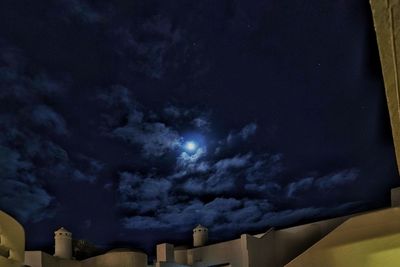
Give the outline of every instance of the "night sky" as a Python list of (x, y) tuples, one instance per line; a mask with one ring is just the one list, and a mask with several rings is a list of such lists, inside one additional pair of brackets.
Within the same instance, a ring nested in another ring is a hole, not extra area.
[(53, 243), (53, 231), (62, 226), (70, 230), (75, 238), (87, 239), (103, 248), (128, 245), (153, 253), (156, 243), (167, 241), (182, 244), (191, 242), (191, 229), (199, 223), (209, 227), (212, 242), (238, 237), (240, 233), (263, 232), (271, 226), (282, 227), (389, 206), (389, 188), (400, 185), (396, 165), (377, 47), (368, 0), (253, 0), (179, 0), (173, 1), (137, 0), (57, 0), (49, 1), (1, 0), (0, 9), (0, 208), (14, 216), (25, 226), (28, 249), (50, 248)]

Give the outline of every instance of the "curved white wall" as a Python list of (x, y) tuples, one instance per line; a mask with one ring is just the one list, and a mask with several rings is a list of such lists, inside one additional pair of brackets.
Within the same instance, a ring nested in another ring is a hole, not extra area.
[(23, 228), (17, 221), (7, 214), (1, 211), (0, 212), (0, 245), (2, 253), (0, 253), (0, 267), (6, 267), (21, 266), (24, 261), (25, 239), (25, 233)]

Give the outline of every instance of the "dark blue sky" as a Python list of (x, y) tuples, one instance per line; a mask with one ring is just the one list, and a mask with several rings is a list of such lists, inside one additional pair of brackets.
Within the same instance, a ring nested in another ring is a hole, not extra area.
[[(212, 241), (236, 237), (243, 232), (265, 231), (269, 226), (281, 227), (386, 206), (389, 202), (389, 188), (399, 185), (376, 43), (368, 0), (341, 0), (337, 1), (301, 0), (242, 1), (238, 0), (176, 1), (114, 1), (64, 0), (52, 1), (2, 0), (0, 8), (0, 207), (20, 220), (26, 228), (28, 249), (51, 247), (53, 230), (61, 226), (71, 230), (76, 238), (87, 239), (103, 247), (126, 244), (151, 251), (157, 242), (172, 241), (179, 243), (190, 242), (192, 227), (199, 223), (209, 226)], [(191, 140), (197, 144), (195, 151), (187, 151), (184, 144)]]

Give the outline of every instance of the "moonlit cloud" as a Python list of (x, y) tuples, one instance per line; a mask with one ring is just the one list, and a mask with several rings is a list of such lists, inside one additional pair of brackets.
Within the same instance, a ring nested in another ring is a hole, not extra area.
[[(320, 190), (333, 183), (343, 185), (357, 174), (357, 170), (344, 170), (336, 173), (314, 178), (310, 177), (285, 185), (276, 180), (285, 171), (283, 154), (256, 154), (252, 152), (244, 154), (237, 154), (230, 157), (211, 156), (200, 148), (193, 154), (183, 153), (177, 158), (176, 165), (171, 174), (163, 176), (154, 176), (150, 178), (125, 173), (121, 177), (119, 184), (119, 190), (121, 205), (128, 213), (121, 222), (127, 229), (168, 229), (172, 227), (179, 227), (183, 232), (198, 223), (202, 223), (216, 230), (226, 227), (234, 231), (245, 228), (255, 228), (284, 225), (308, 218), (329, 214), (329, 211), (347, 212), (361, 206), (359, 204), (333, 207), (329, 206), (311, 206), (301, 207), (280, 211), (274, 211), (279, 203), (288, 201), (300, 193), (309, 190)], [(199, 199), (205, 196), (213, 196), (212, 201), (204, 202)], [(145, 187), (151, 187), (153, 191), (143, 195)], [(179, 216), (180, 221), (172, 220), (173, 216)], [(220, 195), (231, 196), (228, 198), (221, 198)], [(253, 128), (245, 126), (243, 130)], [(132, 215), (132, 211), (136, 211), (136, 215)], [(249, 131), (242, 130), (241, 133)]]
[(136, 125), (131, 125), (117, 128), (113, 131), (113, 135), (128, 141), (133, 144), (137, 144), (142, 145), (143, 153), (148, 156), (162, 156), (167, 152), (173, 150), (180, 145), (180, 137), (178, 133), (167, 126), (165, 124), (156, 122), (157, 123), (144, 123)]
[[(206, 153), (202, 153), (191, 155), (184, 152), (178, 158), (176, 167), (171, 175), (147, 177), (125, 173), (121, 175), (119, 184), (120, 204), (127, 213), (121, 223), (128, 229), (169, 229), (174, 226), (186, 231), (198, 223), (202, 223), (215, 230), (219, 230), (224, 227), (236, 231), (244, 229), (284, 225), (308, 218), (338, 210), (338, 213), (353, 210), (360, 207), (360, 203), (354, 205), (338, 206), (334, 208), (325, 206), (310, 206), (275, 212), (277, 204), (289, 200), (300, 192), (314, 188), (314, 190), (322, 190), (321, 181), (341, 181), (337, 174), (327, 175), (315, 179), (320, 182), (314, 183), (315, 178), (307, 178), (285, 186), (276, 182), (276, 178), (284, 171), (282, 155), (260, 155), (252, 153), (240, 154), (225, 158), (217, 157), (209, 158)], [(205, 195), (215, 197), (208, 202), (204, 202), (199, 199)], [(356, 171), (345, 171), (338, 172), (351, 177)], [(231, 196), (228, 198), (220, 198), (221, 194)], [(179, 216), (179, 221), (173, 220), (173, 216)], [(144, 188), (152, 188), (151, 192), (143, 193), (148, 191)], [(132, 215), (132, 211), (136, 212), (136, 215)]]
[[(182, 137), (179, 128), (184, 125), (190, 127), (192, 119), (200, 114), (194, 109), (185, 109), (170, 105), (163, 109), (163, 113), (167, 115), (167, 119), (162, 119), (163, 115), (152, 112), (145, 112), (144, 107), (134, 100), (133, 96), (127, 88), (119, 86), (115, 86), (107, 93), (101, 93), (98, 98), (101, 102), (106, 104), (107, 109), (111, 112), (103, 116), (105, 125), (104, 130), (105, 135), (118, 138), (126, 141), (131, 144), (141, 147), (143, 154), (147, 157), (159, 157), (182, 148)], [(204, 147), (199, 147), (193, 155), (182, 154), (182, 158), (193, 160), (206, 152)], [(126, 122), (120, 124), (125, 118)]]

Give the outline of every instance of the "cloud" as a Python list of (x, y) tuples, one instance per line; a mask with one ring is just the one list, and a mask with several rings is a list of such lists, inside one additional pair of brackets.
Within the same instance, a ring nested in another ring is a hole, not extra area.
[[(163, 78), (166, 72), (177, 67), (174, 63), (166, 59), (170, 51), (177, 51), (175, 49), (181, 40), (181, 34), (178, 28), (173, 27), (172, 23), (168, 18), (160, 16), (149, 17), (144, 23), (136, 23), (138, 24), (119, 26), (116, 31), (112, 29), (113, 37), (119, 45), (116, 54), (127, 63), (127, 68), (132, 71), (146, 75), (148, 78), (157, 79)], [(175, 55), (178, 60), (179, 55)]]
[(365, 203), (356, 201), (350, 202), (336, 204), (332, 206), (317, 206), (319, 205), (295, 209), (291, 209), (273, 212), (266, 213), (264, 216), (265, 220), (269, 225), (274, 226), (280, 226), (292, 224), (304, 220), (312, 220), (316, 218), (323, 218), (327, 216), (331, 217), (341, 215), (358, 212), (358, 211), (362, 210)]
[(90, 5), (86, 1), (78, 0), (61, 0), (56, 4), (59, 4), (60, 12), (62, 12), (61, 18), (66, 22), (71, 23), (74, 19), (85, 24), (92, 24), (100, 22), (102, 19), (102, 15), (97, 11)]
[(191, 172), (195, 171), (204, 172), (208, 170), (209, 168), (207, 162), (202, 161), (200, 162), (198, 161), (205, 157), (207, 153), (206, 148), (200, 147), (196, 149), (196, 151), (192, 154), (185, 152), (185, 151), (181, 153), (177, 160), (177, 167), (186, 172), (191, 171)]
[(122, 139), (128, 141), (133, 144), (137, 144), (141, 145), (144, 155), (149, 156), (162, 156), (167, 152), (173, 150), (180, 145), (180, 137), (178, 133), (164, 124), (159, 122), (151, 123), (142, 122), (141, 124), (133, 124), (122, 127), (117, 128), (113, 131), (113, 135)]
[(287, 194), (288, 197), (291, 197), (297, 193), (300, 192), (308, 190), (312, 187), (314, 182), (314, 178), (312, 177), (308, 177), (295, 182), (293, 182), (288, 185)]
[(52, 97), (56, 97), (61, 95), (65, 93), (67, 90), (66, 85), (63, 83), (67, 83), (64, 81), (58, 81), (49, 77), (46, 73), (39, 73), (38, 75), (34, 77), (31, 81), (31, 85), (35, 92), (42, 96)]
[(20, 108), (29, 107), (39, 103), (40, 105), (44, 97), (52, 97), (54, 100), (58, 98), (68, 91), (65, 80), (58, 80), (52, 79), (50, 75), (43, 71), (39, 71), (33, 74), (28, 74), (27, 67), (27, 60), (24, 55), (23, 51), (7, 43), (0, 39), (0, 91), (0, 100), (6, 102), (19, 104)]
[(71, 180), (94, 183), (97, 179), (97, 174), (102, 170), (100, 167), (101, 163), (82, 155), (78, 156), (75, 160), (71, 159), (66, 151), (59, 145), (53, 142), (31, 132), (28, 136), (20, 131), (18, 138), (24, 141), (25, 146), (21, 152), (25, 154), (29, 162), (40, 162), (36, 164), (31, 163), (35, 166), (34, 171), (41, 177), (56, 177), (65, 181)]
[(47, 191), (40, 186), (34, 183), (30, 183), (13, 179), (2, 179), (0, 190), (0, 201), (1, 209), (9, 212), (23, 222), (31, 221), (36, 222), (43, 220), (45, 218), (54, 216), (53, 204), (54, 200), (52, 196), (49, 195)]
[(258, 127), (257, 124), (253, 123), (251, 123), (241, 129), (241, 130), (238, 134), (243, 138), (241, 139), (246, 140), (251, 136), (255, 134)]
[(228, 158), (222, 159), (217, 162), (216, 162), (214, 166), (217, 171), (218, 172), (222, 172), (227, 170), (230, 169), (240, 168), (246, 166), (249, 162), (249, 161), (252, 156), (251, 154), (247, 154), (245, 155), (237, 155), (232, 158)]
[(197, 117), (192, 120), (192, 124), (198, 128), (206, 131), (210, 131), (210, 129), (211, 123), (206, 119), (208, 118), (202, 117)]
[(128, 89), (125, 87), (117, 85), (115, 85), (110, 88), (107, 92), (103, 92), (98, 95), (98, 99), (102, 101), (102, 104), (105, 104), (108, 108), (117, 109), (121, 109), (121, 108), (125, 111), (135, 111), (136, 109), (136, 103), (131, 99), (131, 95)]
[(233, 190), (235, 186), (243, 182), (242, 171), (251, 161), (252, 154), (248, 154), (244, 155), (237, 155), (233, 157), (220, 159), (210, 166), (209, 164), (205, 165), (206, 168), (200, 168), (204, 162), (193, 164), (187, 172), (180, 172), (190, 177), (183, 183), (183, 189), (192, 194), (201, 194), (208, 193), (217, 194), (225, 192), (229, 192)]
[(200, 111), (196, 108), (191, 108), (179, 107), (175, 105), (169, 104), (163, 109), (163, 114), (165, 115), (167, 120), (172, 121), (178, 123), (186, 122), (189, 126), (197, 128), (198, 131), (205, 132), (209, 132), (211, 124), (209, 117), (209, 112)]
[(134, 211), (140, 214), (144, 214), (148, 212), (155, 211), (163, 205), (167, 204), (169, 199), (168, 194), (172, 185), (171, 182), (165, 179), (159, 178), (144, 177), (138, 174), (134, 174), (126, 172), (120, 173), (120, 179), (118, 188), (118, 192), (121, 196), (120, 201), (120, 206), (124, 209), (130, 211)]
[(246, 125), (238, 132), (231, 132), (226, 139), (226, 141), (229, 145), (229, 143), (233, 143), (239, 140), (243, 140), (244, 141), (256, 133), (257, 128), (257, 124), (253, 123), (251, 123)]
[(109, 183), (105, 183), (103, 187), (103, 188), (107, 190), (111, 190), (113, 187), (113, 183), (111, 182), (107, 182)]
[(183, 232), (193, 227), (199, 223), (206, 225), (211, 225), (220, 220), (224, 220), (227, 218), (225, 214), (227, 214), (234, 210), (239, 209), (242, 202), (231, 198), (216, 198), (210, 202), (204, 203), (198, 200), (194, 200), (183, 203), (178, 203), (174, 205), (166, 205), (164, 209), (159, 211), (156, 216), (134, 216), (126, 219), (122, 222), (131, 229), (145, 229), (170, 228), (178, 227)]
[(45, 127), (50, 130), (54, 131), (55, 133), (64, 135), (67, 134), (67, 129), (65, 121), (61, 115), (56, 112), (51, 108), (45, 105), (40, 105), (35, 107), (32, 111), (32, 120), (34, 123), (36, 125)]
[[(72, 171), (71, 179), (72, 177), (74, 180), (87, 182), (94, 183), (96, 181), (97, 177), (93, 175), (84, 174), (84, 173), (79, 170), (76, 170), (76, 169)], [(60, 169), (61, 171), (63, 170), (61, 169)]]
[(310, 206), (302, 208), (274, 211), (275, 207), (266, 200), (257, 199), (216, 198), (207, 203), (196, 199), (183, 203), (168, 204), (159, 209), (154, 215), (150, 215), (144, 216), (140, 215), (128, 216), (122, 220), (122, 224), (128, 229), (133, 229), (138, 230), (173, 229), (181, 233), (185, 233), (200, 223), (208, 227), (210, 231), (219, 237), (234, 234), (239, 232), (263, 228), (266, 229), (272, 226), (280, 226), (292, 224), (301, 221), (328, 215), (337, 214), (344, 214), (362, 209), (362, 203), (358, 202), (350, 202), (334, 206)]
[(282, 156), (278, 154), (276, 155), (256, 155), (248, 153), (243, 155), (239, 154), (225, 158), (215, 158), (210, 162), (207, 157), (199, 158), (194, 161), (178, 161), (177, 167), (175, 173), (170, 176), (170, 179), (180, 179), (182, 182), (182, 189), (188, 193), (196, 195), (209, 194), (217, 195), (222, 193), (235, 194), (235, 192), (239, 192), (251, 194), (256, 193), (267, 195), (278, 192), (282, 187), (273, 181), (283, 170), (281, 164)]
[(183, 111), (177, 107), (172, 105), (169, 105), (164, 108), (164, 112), (167, 116), (175, 119), (178, 118), (182, 117), (184, 115), (186, 116), (187, 114)]
[(352, 169), (347, 169), (332, 173), (326, 175), (321, 177), (308, 177), (300, 179), (289, 184), (286, 189), (286, 195), (289, 197), (296, 197), (304, 193), (308, 192), (312, 190), (318, 190), (325, 191), (328, 189), (336, 189), (344, 186), (353, 182), (358, 178), (360, 171), (355, 168), (350, 168)]
[[(193, 120), (204, 117), (208, 123), (209, 118), (204, 116), (204, 112), (168, 104), (155, 111), (149, 111), (134, 99), (128, 88), (115, 86), (107, 92), (101, 94), (99, 98), (104, 104), (104, 126), (102, 130), (106, 136), (122, 140), (134, 147), (138, 147), (142, 150), (138, 156), (144, 160), (158, 158), (168, 154), (172, 157), (167, 169), (154, 165), (151, 171), (145, 168), (133, 173), (129, 171), (121, 171), (115, 184), (106, 184), (106, 189), (116, 188), (118, 197), (118, 207), (122, 215), (121, 222), (126, 229), (179, 229), (187, 231), (195, 225), (201, 223), (208, 226), (215, 231), (228, 228), (234, 232), (243, 229), (258, 229), (262, 227), (283, 225), (334, 213), (337, 207), (322, 204), (329, 202), (322, 199), (321, 206), (311, 206), (306, 203), (292, 203), (294, 198), (311, 190), (323, 190), (329, 187), (341, 186), (355, 177), (356, 172), (352, 171), (340, 170), (332, 174), (296, 180), (288, 176), (284, 162), (284, 156), (280, 153), (262, 153), (251, 151), (237, 153), (233, 146), (248, 140), (255, 135), (258, 127), (256, 123), (248, 123), (238, 130), (233, 130), (221, 141), (207, 140), (204, 145), (199, 142), (199, 147), (192, 153), (182, 151), (182, 130), (199, 126)], [(348, 205), (342, 211), (356, 210), (356, 206)], [(221, 153), (208, 153), (208, 149), (214, 150), (216, 145)]]
[(255, 135), (258, 127), (256, 123), (250, 123), (246, 125), (243, 128), (238, 131), (230, 131), (230, 133), (223, 139), (218, 142), (218, 145), (215, 150), (215, 154), (217, 155), (221, 153), (221, 152), (225, 152), (231, 148), (234, 147), (242, 142), (247, 141), (251, 136)]
[(0, 172), (3, 177), (13, 177), (17, 176), (20, 171), (24, 171), (28, 170), (32, 167), (31, 163), (26, 161), (22, 161), (19, 153), (8, 148), (3, 146), (0, 146)]
[[(26, 116), (25, 112), (26, 108), (38, 101), (37, 92), (28, 89), (27, 86), (33, 85), (32, 80), (27, 78), (21, 74), (22, 70), (20, 65), (8, 61), (9, 65), (0, 71), (0, 98), (3, 101), (19, 103), (21, 109), (8, 113), (3, 111), (0, 117), (0, 178), (1, 182), (0, 189), (0, 208), (14, 216), (22, 222), (36, 222), (53, 216), (57, 203), (53, 196), (46, 189), (45, 183), (38, 171), (39, 153), (41, 158), (46, 158), (45, 153), (45, 148), (42, 152), (44, 142), (42, 138), (31, 130), (32, 125), (25, 120)], [(54, 125), (58, 131), (65, 131), (65, 127), (56, 121)], [(41, 123), (47, 123), (51, 118), (45, 118), (41, 117)], [(5, 57), (9, 60), (14, 58), (9, 55)], [(61, 117), (56, 117), (55, 121)]]
[[(282, 154), (260, 154), (249, 153), (234, 155), (230, 157), (201, 157), (193, 161), (186, 160), (176, 166), (172, 174), (160, 177), (154, 174), (150, 177), (126, 172), (120, 175), (118, 195), (120, 196), (120, 204), (123, 209), (122, 225), (128, 229), (181, 229), (182, 233), (200, 223), (206, 225), (213, 231), (229, 230), (231, 234), (246, 230), (256, 230), (264, 227), (289, 225), (301, 221), (357, 211), (362, 204), (356, 201), (341, 203), (334, 205), (323, 205), (325, 200), (321, 199), (321, 205), (310, 206), (306, 204), (298, 205), (293, 204), (288, 208), (282, 208), (282, 203), (290, 203), (292, 198), (311, 190), (322, 190), (334, 184), (339, 186), (344, 184), (344, 180), (348, 181), (352, 180), (357, 171), (353, 170), (344, 170), (317, 178), (309, 177), (291, 182), (285, 186), (278, 182), (285, 169), (282, 165), (283, 158)], [(217, 235), (222, 238), (222, 233)]]
[(7, 211), (22, 221), (25, 222), (30, 219), (33, 221), (39, 221), (47, 217), (51, 216), (52, 208), (54, 202), (53, 198), (49, 194), (40, 184), (36, 176), (32, 173), (33, 163), (22, 160), (21, 156), (18, 152), (3, 146), (0, 146), (0, 178), (1, 182), (0, 191), (0, 209)]
[[(181, 129), (192, 126), (193, 118), (198, 118), (200, 114), (205, 119), (205, 115), (194, 108), (190, 109), (181, 108), (170, 104), (163, 109), (159, 113), (147, 110), (135, 100), (130, 92), (127, 88), (120, 86), (114, 86), (107, 92), (102, 92), (98, 97), (101, 103), (105, 104), (105, 109), (102, 116), (104, 124), (102, 130), (105, 135), (123, 140), (134, 146), (141, 147), (143, 157), (159, 157), (182, 148), (182, 140)], [(183, 153), (181, 159), (186, 158)], [(205, 153), (205, 148), (200, 148)]]
[(318, 187), (322, 189), (329, 189), (348, 184), (355, 181), (359, 176), (360, 172), (358, 169), (352, 168), (353, 169), (348, 169), (335, 173), (330, 174), (320, 178), (316, 181)]
[[(121, 208), (126, 215), (122, 221), (123, 225), (129, 229), (142, 229), (179, 227), (185, 229), (191, 228), (194, 224), (201, 223), (208, 225), (219, 225), (224, 222), (228, 221), (236, 227), (244, 227), (245, 223), (251, 222), (255, 225), (261, 225), (262, 214), (273, 209), (273, 204), (265, 199), (253, 199), (245, 188), (247, 181), (246, 174), (255, 173), (254, 166), (264, 169), (266, 164), (254, 164), (262, 159), (249, 153), (244, 155), (239, 154), (229, 158), (214, 159), (212, 164), (201, 157), (195, 161), (183, 161), (188, 164), (178, 164), (173, 174), (164, 177), (154, 176), (150, 177), (126, 172), (120, 174), (118, 189), (119, 200)], [(197, 198), (210, 194), (215, 196), (212, 201), (204, 202)], [(230, 194), (235, 191), (240, 191), (233, 197), (220, 197), (219, 194)], [(241, 223), (235, 220), (243, 221)]]
[[(0, 99), (3, 103), (7, 103), (2, 110), (0, 116), (0, 208), (12, 214), (19, 220), (23, 222), (35, 222), (54, 216), (59, 203), (49, 189), (49, 183), (59, 183), (82, 180), (87, 181), (96, 181), (96, 172), (93, 168), (77, 167), (81, 160), (70, 156), (64, 148), (55, 140), (61, 136), (68, 139), (68, 126), (62, 114), (56, 111), (53, 104), (59, 101), (69, 91), (68, 83), (63, 80), (55, 80), (43, 70), (32, 74), (28, 68), (28, 61), (22, 51), (0, 41)], [(18, 106), (18, 109), (10, 110), (11, 106)], [(56, 133), (57, 137), (53, 137), (52, 133)]]
[[(106, 124), (104, 130), (108, 136), (119, 138), (128, 142), (133, 145), (139, 145), (142, 149), (143, 155), (147, 157), (154, 156), (159, 157), (179, 146), (180, 142), (180, 136), (176, 130), (162, 122), (152, 120), (151, 114), (146, 114), (141, 109), (140, 105), (134, 101), (128, 89), (120, 86), (115, 86), (107, 93), (103, 93), (99, 95), (99, 99), (104, 103), (105, 103), (108, 109), (113, 111), (112, 117), (109, 115), (103, 116)], [(122, 118), (127, 118), (126, 123), (119, 125)]]
[(158, 220), (159, 219), (149, 216), (136, 216), (134, 217), (127, 217), (122, 219), (122, 223), (125, 228), (128, 229), (133, 229), (138, 230), (136, 229), (142, 230), (157, 229), (161, 229), (170, 228), (170, 225)]
[(84, 169), (91, 173), (98, 173), (100, 172), (104, 169), (105, 165), (104, 163), (99, 161), (99, 160), (92, 158), (86, 155), (80, 154), (76, 156), (78, 157), (77, 158)]

